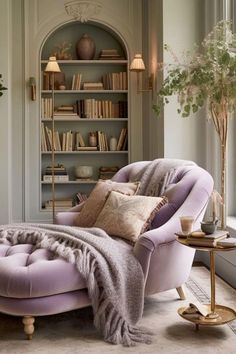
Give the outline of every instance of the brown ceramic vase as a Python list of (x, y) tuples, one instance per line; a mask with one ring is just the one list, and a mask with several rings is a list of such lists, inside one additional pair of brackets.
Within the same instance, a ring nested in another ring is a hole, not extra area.
[(94, 59), (95, 53), (96, 48), (94, 40), (87, 34), (83, 34), (83, 35), (78, 41), (76, 46), (76, 50), (78, 59), (83, 60), (90, 60)]

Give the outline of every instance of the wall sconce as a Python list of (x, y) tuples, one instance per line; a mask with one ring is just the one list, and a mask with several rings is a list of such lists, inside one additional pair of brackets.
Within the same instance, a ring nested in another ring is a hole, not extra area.
[(144, 71), (145, 71), (145, 65), (141, 54), (135, 54), (134, 58), (131, 63), (130, 66), (129, 70), (137, 73), (137, 93), (146, 92), (147, 92), (151, 91), (153, 96), (154, 84), (154, 76), (152, 73), (149, 77), (148, 84), (148, 88), (143, 88), (145, 89), (140, 88), (140, 73)]
[(34, 77), (30, 77), (29, 80), (29, 84), (31, 92), (31, 100), (34, 101), (36, 100), (36, 79)]

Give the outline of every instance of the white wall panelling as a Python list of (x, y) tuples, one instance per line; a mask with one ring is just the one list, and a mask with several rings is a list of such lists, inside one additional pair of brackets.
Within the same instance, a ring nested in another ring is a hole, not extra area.
[(1, 174), (0, 193), (0, 223), (8, 222), (11, 218), (11, 175), (11, 168), (12, 164), (11, 159), (11, 99), (11, 64), (12, 60), (11, 45), (12, 28), (11, 7), (11, 1), (7, 0), (2, 0), (0, 3), (0, 46), (1, 50), (0, 61), (0, 73), (2, 74), (4, 81), (4, 85), (8, 87), (8, 91), (4, 93), (4, 95), (0, 97), (0, 120), (1, 124), (0, 135), (0, 161), (1, 169), (0, 176)]

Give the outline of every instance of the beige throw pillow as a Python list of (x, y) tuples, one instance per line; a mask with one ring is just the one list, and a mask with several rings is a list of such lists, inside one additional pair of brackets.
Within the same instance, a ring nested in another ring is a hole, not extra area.
[(125, 183), (117, 182), (109, 180), (99, 180), (88, 198), (85, 202), (83, 207), (81, 211), (76, 219), (75, 224), (81, 227), (92, 227), (96, 221), (98, 216), (102, 209), (104, 205), (109, 194), (112, 190), (120, 192), (127, 195), (133, 195), (137, 193), (140, 183), (138, 182), (129, 182)]
[(112, 236), (118, 236), (126, 239), (135, 242), (139, 237), (150, 225), (157, 212), (163, 205), (167, 203), (167, 199), (161, 197), (139, 196), (128, 196), (112, 191), (109, 196), (101, 212), (98, 217), (94, 227), (98, 227), (102, 229)]

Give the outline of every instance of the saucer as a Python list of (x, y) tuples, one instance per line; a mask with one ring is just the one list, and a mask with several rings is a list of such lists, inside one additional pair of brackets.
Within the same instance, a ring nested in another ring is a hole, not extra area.
[(175, 235), (181, 238), (186, 238), (190, 235), (188, 234), (186, 234), (181, 231), (177, 232), (176, 231)]

